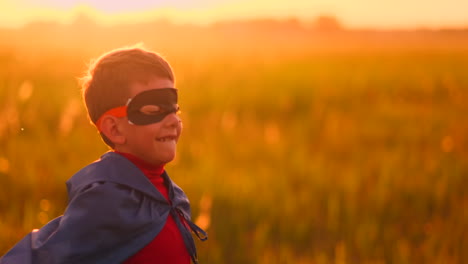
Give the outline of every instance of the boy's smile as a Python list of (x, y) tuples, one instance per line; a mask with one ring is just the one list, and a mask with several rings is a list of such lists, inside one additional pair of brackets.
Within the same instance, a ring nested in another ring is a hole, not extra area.
[[(164, 116), (161, 121), (142, 125), (136, 125), (128, 122), (128, 117), (119, 118), (118, 126), (125, 139), (122, 144), (116, 144), (115, 150), (132, 154), (153, 165), (163, 165), (173, 160), (176, 153), (176, 145), (180, 135), (182, 127), (181, 121), (175, 110)], [(141, 93), (156, 89), (162, 89), (174, 87), (174, 83), (168, 79), (155, 76), (145, 83), (140, 82), (136, 82), (130, 85), (130, 97), (132, 98)], [(145, 115), (154, 115), (160, 111), (159, 106), (155, 105), (142, 106), (140, 110)], [(175, 100), (174, 107), (178, 107)]]

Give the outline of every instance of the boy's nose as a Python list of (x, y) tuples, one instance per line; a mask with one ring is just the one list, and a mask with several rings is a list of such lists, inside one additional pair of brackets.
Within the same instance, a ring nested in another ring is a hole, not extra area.
[(179, 116), (175, 113), (170, 113), (165, 117), (163, 121), (167, 126), (174, 127), (178, 126), (181, 122), (181, 120)]

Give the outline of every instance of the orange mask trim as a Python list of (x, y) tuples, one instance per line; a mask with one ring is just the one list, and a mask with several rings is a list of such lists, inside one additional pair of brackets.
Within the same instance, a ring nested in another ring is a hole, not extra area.
[(109, 115), (113, 116), (118, 118), (127, 116), (127, 107), (126, 105), (124, 106), (117, 107), (110, 109), (103, 114), (101, 116), (96, 122), (96, 126), (99, 131), (103, 131), (101, 129), (101, 124), (104, 117), (104, 116)]

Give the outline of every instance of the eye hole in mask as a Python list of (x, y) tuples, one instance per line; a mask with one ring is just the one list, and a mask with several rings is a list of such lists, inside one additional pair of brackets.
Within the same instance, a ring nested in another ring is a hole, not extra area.
[[(175, 111), (172, 109), (165, 109), (161, 106), (157, 105), (145, 105), (141, 107), (139, 111), (143, 114), (146, 115), (159, 115), (164, 113), (168, 111), (172, 112), (171, 113)], [(180, 108), (177, 104), (176, 107), (176, 114), (180, 114)]]
[(162, 107), (161, 107), (157, 105), (144, 105), (146, 106), (142, 106), (139, 111), (143, 114), (148, 115), (156, 115), (162, 113)]

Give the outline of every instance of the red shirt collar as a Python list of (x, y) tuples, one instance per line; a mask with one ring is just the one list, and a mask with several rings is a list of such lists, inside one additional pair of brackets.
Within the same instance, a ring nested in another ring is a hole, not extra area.
[(157, 177), (161, 176), (163, 174), (164, 170), (164, 165), (153, 165), (132, 154), (123, 152), (115, 151), (114, 152), (121, 155), (125, 157), (138, 167), (148, 178)]

